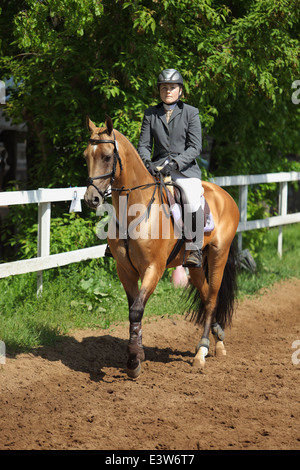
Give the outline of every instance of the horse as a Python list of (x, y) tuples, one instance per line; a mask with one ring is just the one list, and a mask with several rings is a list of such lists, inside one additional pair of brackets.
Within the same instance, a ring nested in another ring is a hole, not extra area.
[[(90, 135), (87, 147), (84, 153), (88, 169), (87, 187), (84, 198), (89, 208), (96, 209), (104, 203), (110, 187), (116, 229), (113, 237), (107, 236), (110, 249), (116, 264), (117, 273), (127, 295), (129, 312), (129, 340), (127, 350), (127, 375), (131, 378), (137, 378), (141, 372), (141, 363), (146, 359), (142, 342), (142, 318), (146, 304), (166, 269), (182, 265), (185, 248), (183, 243), (178, 247), (179, 236), (176, 232), (173, 219), (167, 209), (167, 188), (163, 181), (150, 175), (136, 149), (124, 135), (114, 128), (112, 119), (106, 114), (105, 127), (97, 127), (87, 116), (87, 125)], [(215, 340), (215, 355), (225, 357), (224, 329), (231, 324), (235, 304), (237, 267), (234, 239), (239, 221), (239, 210), (233, 198), (223, 189), (215, 184), (203, 181), (204, 194), (213, 216), (214, 226), (212, 231), (204, 234), (203, 247), (203, 262), (201, 267), (188, 268), (190, 281), (187, 299), (189, 316), (195, 323), (203, 326), (203, 334), (196, 348), (196, 352), (192, 365), (197, 371), (204, 368), (210, 344), (210, 330)], [(155, 203), (160, 209), (156, 217), (148, 217)], [(140, 210), (140, 216), (136, 217), (136, 212), (130, 210), (135, 206), (145, 208)], [(120, 204), (124, 197), (127, 202), (127, 210)], [(146, 236), (136, 236), (139, 228)], [(168, 227), (168, 236), (163, 236), (163, 230)], [(156, 236), (150, 236), (154, 227)]]

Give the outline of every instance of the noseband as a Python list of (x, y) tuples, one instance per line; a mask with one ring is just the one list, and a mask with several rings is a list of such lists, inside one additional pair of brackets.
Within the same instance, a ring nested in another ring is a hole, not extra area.
[(95, 180), (109, 178), (107, 177), (111, 177), (110, 182), (109, 184), (112, 185), (115, 179), (115, 175), (117, 164), (118, 161), (120, 166), (121, 172), (122, 170), (122, 163), (119, 154), (118, 142), (116, 140), (114, 132), (113, 131), (114, 140), (107, 140), (105, 139), (101, 140), (95, 139), (89, 139), (89, 143), (93, 145), (98, 145), (104, 143), (110, 143), (114, 145), (114, 158), (112, 171), (108, 173), (106, 173), (100, 176), (92, 177), (88, 177), (86, 183), (87, 187), (92, 186), (96, 189), (102, 198), (104, 199), (106, 198), (108, 194), (107, 190), (103, 191), (102, 191), (93, 183)]

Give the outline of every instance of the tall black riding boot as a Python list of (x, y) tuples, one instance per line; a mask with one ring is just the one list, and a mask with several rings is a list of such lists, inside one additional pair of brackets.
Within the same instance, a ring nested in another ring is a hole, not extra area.
[(193, 267), (196, 268), (201, 267), (202, 263), (202, 251), (201, 249), (197, 249), (189, 252), (189, 254), (186, 259), (186, 254), (187, 252), (184, 253), (184, 257), (182, 266), (185, 267), (189, 268)]
[[(204, 231), (204, 213), (202, 207), (200, 206), (197, 212), (192, 213), (191, 221), (192, 225), (191, 229), (187, 228), (186, 237), (193, 241), (186, 243), (186, 250), (184, 254), (183, 262), (182, 266), (188, 268), (192, 267), (196, 268), (201, 267), (202, 263), (202, 250)], [(189, 252), (188, 256), (185, 255)], [(192, 235), (196, 234), (196, 236)]]

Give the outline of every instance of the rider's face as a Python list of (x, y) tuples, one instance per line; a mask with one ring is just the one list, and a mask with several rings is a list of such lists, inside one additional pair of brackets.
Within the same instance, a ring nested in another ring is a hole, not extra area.
[(177, 84), (163, 84), (161, 85), (160, 86), (160, 97), (163, 102), (167, 104), (170, 104), (178, 100), (180, 96), (181, 92), (181, 87)]

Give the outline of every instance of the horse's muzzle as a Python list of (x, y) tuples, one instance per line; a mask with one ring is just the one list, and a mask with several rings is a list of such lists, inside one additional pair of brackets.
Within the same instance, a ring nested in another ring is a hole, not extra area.
[(97, 191), (96, 189), (91, 186), (87, 188), (87, 189), (84, 196), (84, 199), (86, 203), (90, 208), (95, 209), (100, 205), (102, 204), (104, 200), (101, 196)]

